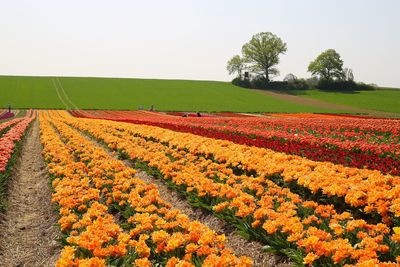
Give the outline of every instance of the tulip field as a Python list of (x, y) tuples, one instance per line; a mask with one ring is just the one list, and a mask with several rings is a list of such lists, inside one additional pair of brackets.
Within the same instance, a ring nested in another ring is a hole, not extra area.
[[(231, 118), (220, 117), (209, 123), (212, 118), (175, 118), (167, 115), (144, 112), (81, 112), (80, 115), (130, 121), (128, 123), (110, 120), (75, 118), (67, 112), (40, 112), (41, 137), (46, 161), (53, 178), (53, 199), (60, 207), (60, 226), (65, 235), (66, 245), (58, 262), (59, 266), (71, 266), (83, 261), (103, 264), (133, 262), (138, 266), (150, 266), (156, 262), (171, 266), (251, 266), (252, 259), (235, 255), (224, 244), (224, 237), (213, 232), (204, 225), (189, 219), (162, 199), (155, 185), (147, 184), (135, 177), (135, 171), (87, 139), (86, 135), (105, 145), (122, 159), (130, 160), (136, 169), (140, 169), (161, 179), (172, 188), (181, 193), (194, 208), (201, 208), (230, 223), (244, 236), (262, 243), (268, 251), (284, 254), (294, 263), (318, 266), (348, 265), (371, 266), (395, 266), (400, 259), (400, 220), (400, 178), (394, 175), (397, 170), (393, 167), (384, 172), (375, 168), (353, 168), (325, 161), (314, 161), (311, 156), (297, 156), (297, 151), (287, 154), (259, 145), (252, 146), (229, 140), (230, 135), (209, 137), (219, 127), (226, 127), (221, 133), (227, 133), (236, 126), (236, 135), (245, 130), (269, 134), (269, 126), (272, 133), (282, 134), (296, 131), (296, 120), (291, 118), (282, 130), (283, 119), (264, 119), (275, 122), (267, 125), (260, 117), (241, 128), (242, 122)], [(398, 121), (369, 119), (336, 118), (323, 124), (323, 118), (312, 118), (297, 129), (298, 136), (316, 137), (307, 144), (311, 145), (324, 133), (332, 145), (325, 148), (333, 151), (347, 148), (333, 145), (335, 140), (349, 140), (348, 151), (370, 155), (385, 155), (392, 160), (397, 161)], [(356, 150), (352, 149), (363, 141), (367, 145)], [(393, 150), (387, 149), (387, 144), (393, 144)], [(286, 142), (302, 140), (295, 137)]]
[(167, 116), (158, 113), (119, 111), (98, 111), (84, 112), (74, 111), (73, 114), (79, 117), (111, 119), (119, 121), (145, 124), (182, 132), (187, 132), (208, 137), (227, 140), (241, 144), (267, 148), (280, 152), (297, 155), (317, 161), (326, 161), (351, 167), (375, 169), (387, 173), (400, 175), (400, 163), (399, 159), (400, 143), (399, 131), (400, 127), (400, 120), (389, 119), (357, 118), (346, 117), (335, 115), (315, 115), (311, 118), (298, 117), (294, 115), (290, 117), (252, 117), (210, 116), (202, 118)]
[[(58, 267), (85, 266), (267, 266), (231, 247), (228, 232), (214, 230), (212, 225), (192, 218), (169, 201), (159, 186), (164, 186), (176, 193), (194, 210), (199, 210), (227, 224), (239, 237), (261, 244), (262, 253), (281, 256), (288, 266), (400, 266), (400, 120), (347, 115), (289, 114), (265, 114), (255, 115), (224, 112), (200, 115), (169, 112), (85, 110), (64, 111), (56, 110), (28, 111), (25, 116), (0, 123), (0, 178), (3, 192), (18, 156), (18, 150), (32, 122), (38, 120), (43, 159), (47, 167), (52, 190), (51, 197), (60, 233), (61, 250), (55, 263)], [(145, 173), (161, 183), (144, 181), (140, 173)]]
[(7, 182), (10, 177), (12, 168), (16, 160), (17, 160), (18, 152), (22, 144), (22, 139), (26, 130), (35, 118), (35, 112), (30, 111), (26, 113), (25, 117), (13, 119), (2, 123), (0, 123), (0, 208), (1, 212), (4, 208), (5, 194), (5, 189)]

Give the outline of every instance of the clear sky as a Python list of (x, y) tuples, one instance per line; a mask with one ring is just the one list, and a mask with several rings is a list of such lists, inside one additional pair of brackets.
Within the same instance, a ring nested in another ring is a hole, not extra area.
[(311, 76), (306, 71), (309, 62), (325, 49), (334, 48), (341, 54), (345, 66), (353, 69), (356, 80), (385, 86), (400, 87), (400, 0), (394, 0), (214, 0), (107, 0), (24, 0), (0, 0), (0, 74), (126, 77), (231, 80), (226, 71), (226, 62), (232, 55), (240, 53), (242, 45), (249, 40), (253, 34), (263, 31), (270, 31), (282, 38), (287, 44), (288, 50), (278, 67), (282, 77), (291, 72), (302, 78)]

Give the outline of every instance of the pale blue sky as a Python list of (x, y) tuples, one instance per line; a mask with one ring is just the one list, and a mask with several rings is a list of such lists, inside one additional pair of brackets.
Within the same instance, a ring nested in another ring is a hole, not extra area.
[(400, 87), (400, 0), (331, 0), (240, 0), (141, 0), (112, 1), (94, 0), (35, 0), (26, 1), (14, 0), (0, 0), (0, 74), (129, 77), (230, 80), (225, 68), (227, 59), (241, 51), (241, 46), (250, 39), (253, 34), (263, 31), (270, 31), (281, 37), (288, 44), (288, 52), (282, 56), (279, 67), (282, 77), (291, 72), (300, 77), (310, 77), (306, 71), (309, 62), (325, 49), (334, 48), (341, 54), (345, 66), (353, 69), (356, 80), (376, 83), (382, 86)]

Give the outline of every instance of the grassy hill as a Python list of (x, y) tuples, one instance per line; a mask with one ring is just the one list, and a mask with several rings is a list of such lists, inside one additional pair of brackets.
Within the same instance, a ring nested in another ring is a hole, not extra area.
[[(284, 99), (280, 99), (251, 90), (240, 88), (227, 82), (180, 80), (132, 79), (124, 78), (47, 77), (46, 77), (0, 76), (0, 109), (10, 103), (15, 108), (50, 108), (69, 109), (73, 108), (88, 109), (136, 109), (140, 106), (147, 109), (153, 104), (156, 110), (167, 111), (225, 111), (248, 112), (332, 112), (345, 112), (309, 106), (302, 103), (294, 103)], [(325, 92), (317, 90), (297, 91), (291, 93), (304, 97), (319, 99), (328, 102), (356, 107), (383, 111), (400, 113), (400, 90), (390, 89), (380, 89), (372, 91), (353, 92), (349, 93)]]
[(335, 92), (316, 90), (312, 90), (296, 91), (291, 93), (299, 96), (317, 99), (336, 104), (339, 104), (368, 109), (396, 113), (400, 113), (400, 89), (388, 88), (380, 88), (376, 90), (366, 91)]
[(278, 112), (335, 112), (332, 110), (310, 107), (278, 99), (245, 89), (234, 86), (226, 82), (177, 80), (124, 79), (120, 78), (92, 78), (62, 77), (58, 78), (46, 77), (32, 77), (0, 76), (0, 107), (4, 107), (9, 103), (16, 108), (70, 108), (93, 109), (137, 109), (140, 105), (147, 109), (153, 104), (156, 110), (171, 111), (222, 111), (255, 112), (263, 111)]

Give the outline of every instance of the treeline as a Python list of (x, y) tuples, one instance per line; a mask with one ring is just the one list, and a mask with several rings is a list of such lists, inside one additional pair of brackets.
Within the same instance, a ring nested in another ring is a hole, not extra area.
[(283, 81), (273, 81), (272, 78), (279, 75), (279, 71), (276, 66), (279, 64), (279, 56), (287, 51), (287, 45), (277, 36), (269, 32), (262, 32), (253, 36), (251, 40), (242, 46), (242, 55), (235, 55), (227, 62), (227, 69), (230, 75), (236, 75), (232, 83), (241, 87), (250, 88), (281, 90), (304, 90), (312, 88), (316, 88), (324, 90), (372, 90), (377, 86), (354, 81), (354, 75), (352, 69), (343, 67), (343, 61), (338, 53), (333, 49), (328, 49), (317, 56), (315, 60), (311, 61), (308, 66), (308, 70), (313, 76), (308, 79), (298, 78), (293, 74), (286, 75)]
[(261, 77), (245, 78), (241, 78), (237, 77), (232, 80), (233, 84), (241, 87), (248, 88), (259, 89), (282, 90), (304, 90), (316, 88), (321, 90), (332, 91), (346, 91), (344, 90), (352, 91), (369, 90), (373, 90), (377, 88), (377, 86), (373, 84), (368, 84), (361, 82), (356, 82), (352, 80), (328, 80), (316, 78), (313, 77), (308, 79), (304, 79), (302, 78), (290, 80), (276, 81), (267, 81)]

